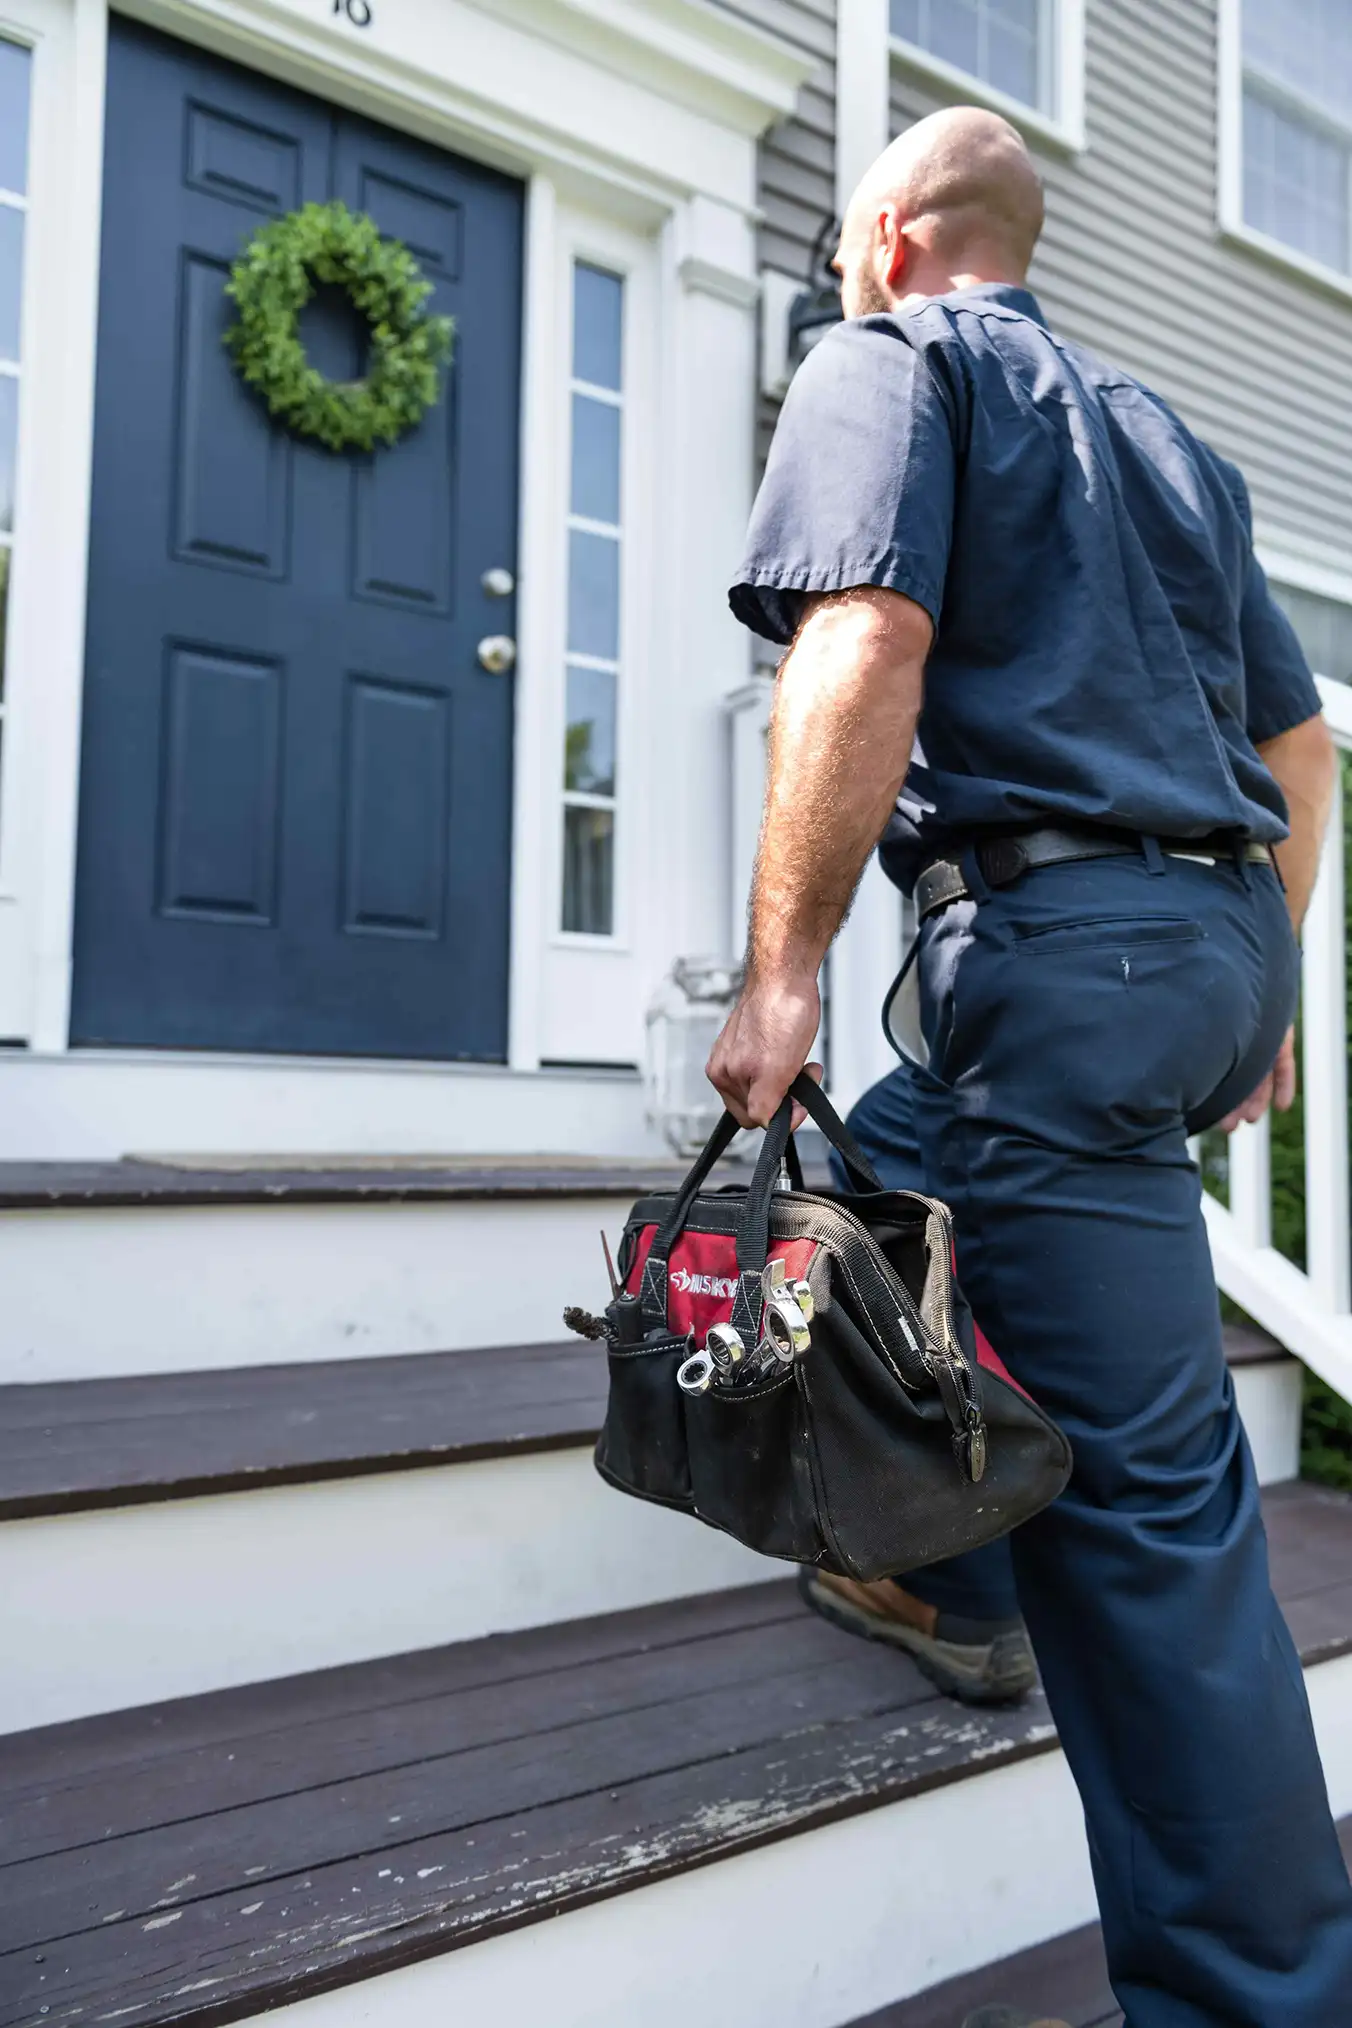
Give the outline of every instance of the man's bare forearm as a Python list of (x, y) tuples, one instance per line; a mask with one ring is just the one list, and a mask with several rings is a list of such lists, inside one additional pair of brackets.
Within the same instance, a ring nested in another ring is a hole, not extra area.
[(810, 612), (780, 673), (772, 722), (767, 795), (751, 902), (747, 959), (749, 979), (814, 975), (845, 915), (865, 863), (883, 831), (909, 766), (932, 627), (923, 609), (897, 593), (864, 588), (820, 600)]
[(1293, 926), (1299, 931), (1314, 887), (1330, 811), (1338, 763), (1335, 745), (1322, 717), (1315, 717), (1259, 746), (1257, 750), (1283, 792), (1289, 810), (1290, 838), (1275, 848)]

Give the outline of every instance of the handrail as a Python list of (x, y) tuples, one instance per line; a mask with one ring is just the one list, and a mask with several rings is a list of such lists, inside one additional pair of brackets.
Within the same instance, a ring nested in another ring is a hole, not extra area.
[[(1328, 838), (1302, 937), (1302, 1051), (1299, 1102), (1304, 1112), (1306, 1268), (1298, 1268), (1272, 1246), (1269, 1119), (1236, 1130), (1229, 1142), (1229, 1208), (1207, 1193), (1203, 1201), (1218, 1286), (1283, 1343), (1344, 1399), (1352, 1400), (1352, 1248), (1349, 1243), (1349, 1149), (1347, 1073), (1347, 960), (1344, 897), (1344, 812), (1340, 779), (1336, 785)], [(1352, 752), (1352, 688), (1318, 678), (1326, 718), (1339, 748)]]

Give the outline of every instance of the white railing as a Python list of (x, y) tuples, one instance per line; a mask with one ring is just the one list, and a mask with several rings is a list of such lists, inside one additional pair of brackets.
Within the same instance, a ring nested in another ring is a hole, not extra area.
[[(1302, 1271), (1272, 1246), (1270, 1120), (1238, 1129), (1229, 1142), (1229, 1209), (1207, 1194), (1204, 1204), (1217, 1282), (1223, 1291), (1283, 1343), (1344, 1398), (1352, 1400), (1352, 1267), (1349, 1244), (1349, 1173), (1344, 886), (1344, 809), (1338, 784), (1320, 873), (1304, 928), (1302, 970), (1302, 1055), (1298, 1104), (1304, 1108), (1306, 1267)], [(1319, 679), (1326, 717), (1340, 748), (1352, 750), (1352, 688)]]

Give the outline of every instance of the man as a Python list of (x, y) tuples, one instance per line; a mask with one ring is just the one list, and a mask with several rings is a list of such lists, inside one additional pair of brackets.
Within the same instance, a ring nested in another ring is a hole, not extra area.
[[(710, 1059), (710, 1078), (743, 1123), (765, 1123), (805, 1059), (818, 1023), (817, 972), (873, 845), (924, 912), (918, 964), (928, 1065), (912, 1072), (916, 1136), (927, 1185), (954, 1207), (962, 1277), (979, 1320), (1011, 1369), (1066, 1428), (1077, 1458), (1069, 1491), (1011, 1543), (1019, 1597), (1086, 1816), (1112, 1981), (1131, 2028), (1329, 2028), (1352, 2017), (1352, 1893), (1337, 1847), (1297, 1657), (1271, 1594), (1256, 1481), (1227, 1374), (1189, 1131), (1290, 1092), (1298, 924), (1314, 879), (1335, 764), (1307, 667), (1254, 559), (1244, 482), (1137, 382), (1050, 334), (1024, 279), (1043, 216), (1036, 173), (1015, 131), (992, 115), (960, 108), (920, 123), (882, 156), (850, 204), (837, 259), (847, 320), (815, 349), (788, 394), (732, 602), (744, 622), (792, 647), (779, 675), (744, 991)], [(907, 775), (918, 724), (925, 762)]]

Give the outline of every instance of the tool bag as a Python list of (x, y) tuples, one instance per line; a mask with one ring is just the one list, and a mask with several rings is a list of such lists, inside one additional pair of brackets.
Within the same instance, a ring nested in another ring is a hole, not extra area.
[[(706, 1191), (706, 1179), (738, 1129), (726, 1113), (678, 1191), (641, 1197), (628, 1216), (619, 1257), (619, 1291), (601, 1320), (570, 1311), (568, 1321), (607, 1340), (610, 1400), (594, 1460), (601, 1475), (619, 1490), (696, 1516), (764, 1554), (869, 1581), (974, 1549), (1023, 1522), (1058, 1496), (1072, 1469), (1066, 1436), (1011, 1377), (977, 1330), (955, 1279), (951, 1218), (946, 1205), (913, 1192), (886, 1190), (816, 1082), (802, 1074), (769, 1125), (750, 1184)], [(806, 1192), (790, 1133), (791, 1099), (797, 1098), (843, 1158), (858, 1192)], [(790, 1188), (776, 1187), (787, 1161)]]

